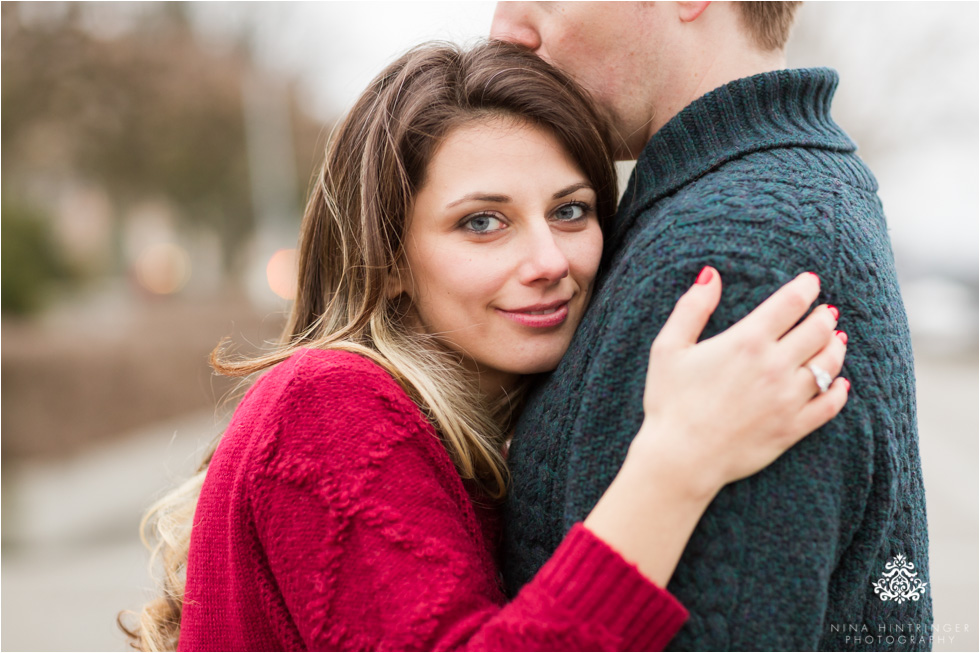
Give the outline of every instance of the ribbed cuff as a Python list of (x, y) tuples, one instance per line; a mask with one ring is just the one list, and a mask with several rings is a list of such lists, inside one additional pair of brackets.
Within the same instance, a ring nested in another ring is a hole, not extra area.
[(658, 651), (663, 649), (687, 620), (689, 613), (668, 591), (656, 585), (640, 573), (637, 568), (581, 524), (576, 523), (553, 555), (537, 574), (538, 581), (554, 596), (556, 601), (573, 613), (582, 615), (583, 621), (592, 621), (602, 625), (608, 631), (621, 635), (623, 650)]

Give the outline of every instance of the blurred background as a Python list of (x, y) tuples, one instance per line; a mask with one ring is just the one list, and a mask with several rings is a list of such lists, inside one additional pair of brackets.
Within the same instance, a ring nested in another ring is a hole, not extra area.
[[(278, 337), (291, 291), (294, 247), (306, 191), (332, 125), (383, 65), (409, 46), (430, 38), (469, 42), (489, 32), (493, 3), (2, 3), (2, 393), (2, 648), (6, 650), (123, 650), (126, 643), (113, 622), (119, 609), (135, 609), (153, 593), (137, 531), (141, 514), (163, 490), (192, 473), (233, 407), (234, 384), (211, 375), (205, 359), (220, 338), (228, 336), (246, 353)], [(791, 67), (830, 65), (842, 73), (834, 113), (878, 176), (916, 350), (921, 449), (928, 501), (937, 651), (978, 649), (978, 125), (978, 7), (976, 3), (807, 3), (801, 10), (788, 55)]]

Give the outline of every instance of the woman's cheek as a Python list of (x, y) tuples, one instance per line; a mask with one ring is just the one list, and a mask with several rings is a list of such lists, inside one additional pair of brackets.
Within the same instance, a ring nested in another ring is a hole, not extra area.
[(570, 254), (571, 265), (576, 269), (579, 283), (587, 288), (591, 288), (597, 274), (602, 255), (603, 239), (602, 232), (596, 222), (591, 227), (580, 234), (581, 238), (576, 241), (576, 250)]

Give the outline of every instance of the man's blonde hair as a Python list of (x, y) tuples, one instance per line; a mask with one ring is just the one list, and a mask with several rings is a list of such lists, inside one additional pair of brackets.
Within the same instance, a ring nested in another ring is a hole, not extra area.
[(748, 30), (757, 46), (766, 51), (779, 50), (784, 48), (788, 40), (796, 12), (802, 2), (760, 2), (753, 1), (735, 3), (741, 15), (744, 27)]

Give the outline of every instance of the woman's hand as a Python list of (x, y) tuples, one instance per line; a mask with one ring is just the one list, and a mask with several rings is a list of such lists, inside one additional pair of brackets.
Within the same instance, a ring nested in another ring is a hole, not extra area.
[(844, 361), (846, 335), (836, 333), (837, 309), (821, 304), (799, 323), (820, 291), (819, 277), (807, 272), (787, 283), (751, 313), (718, 336), (696, 342), (720, 300), (722, 285), (718, 272), (706, 267), (693, 287), (682, 296), (652, 346), (644, 399), (645, 420), (629, 454), (668, 464), (678, 481), (693, 485), (691, 491), (713, 495), (726, 484), (758, 472), (807, 435), (837, 415), (846, 402), (850, 383), (838, 377), (826, 392), (820, 392), (811, 364), (836, 377)]

